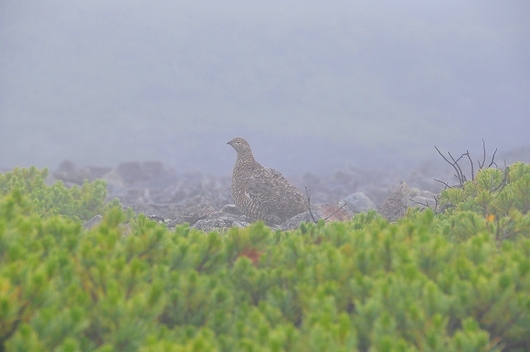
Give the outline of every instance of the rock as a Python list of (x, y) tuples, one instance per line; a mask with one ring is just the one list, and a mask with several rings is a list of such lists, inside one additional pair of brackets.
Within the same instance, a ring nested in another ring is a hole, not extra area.
[(432, 192), (423, 190), (423, 191), (413, 187), (410, 191), (410, 195), (411, 199), (410, 206), (417, 207), (422, 208), (420, 209), (429, 208), (434, 209), (436, 204), (435, 198), (436, 194)]
[(314, 222), (319, 220), (323, 218), (321, 213), (318, 211), (313, 211), (313, 209), (311, 213), (308, 211), (297, 215), (289, 219), (284, 223), (280, 226), (281, 230), (290, 230), (295, 229), (299, 227), (301, 223), (310, 222)]
[(181, 216), (184, 221), (194, 225), (198, 220), (205, 219), (209, 214), (214, 212), (215, 208), (211, 205), (207, 203), (202, 203), (204, 204), (199, 204), (191, 207), (187, 207), (185, 211), (183, 212)]
[(376, 205), (367, 195), (362, 192), (356, 192), (352, 194), (343, 199), (349, 209), (354, 213), (358, 213), (365, 212), (370, 210), (377, 209)]
[(132, 210), (136, 213), (140, 213), (144, 214), (148, 217), (157, 217), (161, 219), (179, 219), (181, 223), (186, 222), (182, 218), (181, 214), (185, 211), (185, 207), (181, 205), (175, 204), (155, 204), (150, 203), (146, 204), (134, 204), (131, 206)]
[[(231, 191), (232, 180), (229, 176), (207, 175), (197, 172), (190, 172), (179, 174), (159, 161), (122, 163), (115, 168), (99, 167), (80, 167), (69, 161), (64, 161), (46, 182), (51, 185), (58, 179), (63, 181), (66, 185), (81, 184), (86, 180), (101, 178), (107, 182), (108, 200), (118, 198), (123, 205), (131, 207), (136, 213), (141, 213), (171, 228), (186, 222), (197, 228), (213, 230), (237, 226), (246, 226), (254, 220), (244, 215), (232, 202)], [(350, 219), (352, 214), (376, 209), (376, 204), (383, 204), (380, 208), (380, 213), (391, 221), (395, 221), (403, 215), (408, 206), (422, 207), (427, 206), (434, 208), (434, 196), (444, 186), (433, 179), (451, 180), (451, 171), (443, 161), (437, 169), (437, 163), (424, 164), (415, 170), (384, 170), (369, 172), (348, 166), (342, 170), (332, 171), (323, 175), (308, 172), (288, 179), (301, 190), (308, 187), (312, 208), (328, 221), (342, 221)], [(274, 229), (298, 227), (301, 221), (297, 216), (290, 220), (289, 214), (284, 218), (277, 217), (278, 222), (268, 222)], [(395, 181), (405, 176), (410, 187), (410, 197), (403, 192), (394, 192)], [(82, 225), (87, 228), (94, 226), (102, 219), (95, 217)], [(338, 200), (342, 200), (347, 205), (342, 208)], [(313, 221), (306, 215), (303, 221)], [(306, 206), (301, 213), (306, 214)], [(449, 170), (449, 176), (444, 175)], [(301, 192), (305, 198), (305, 192)]]
[(221, 210), (221, 212), (236, 215), (243, 215), (241, 212), (235, 205), (231, 204), (226, 204)]
[(148, 183), (152, 184), (154, 179), (155, 181), (167, 172), (162, 162), (156, 161), (151, 161), (149, 162), (128, 162), (119, 164), (116, 170), (116, 174), (118, 174), (126, 185), (130, 185), (144, 183)]
[(349, 220), (353, 216), (353, 212), (347, 207), (345, 203), (337, 205), (331, 204), (326, 204), (319, 206), (319, 210), (323, 218), (327, 221), (345, 221)]
[[(244, 227), (249, 225), (252, 220), (246, 216), (241, 214), (236, 214), (240, 212), (234, 212), (234, 206), (224, 206), (221, 211), (215, 212), (208, 214), (207, 218), (198, 220), (192, 227), (199, 229), (203, 231), (212, 231), (216, 229), (226, 229), (233, 226), (240, 227)], [(224, 211), (228, 209), (228, 212)]]
[(245, 227), (249, 225), (249, 223), (248, 222), (240, 221), (235, 221), (232, 223), (232, 227), (244, 228)]
[(216, 230), (222, 229), (228, 227), (225, 222), (221, 219), (203, 219), (198, 221), (191, 227), (205, 232), (210, 232)]
[(81, 185), (86, 181), (92, 181), (96, 179), (101, 177), (110, 170), (110, 168), (100, 167), (77, 167), (73, 162), (68, 160), (64, 160), (59, 166), (57, 170), (52, 173), (53, 178), (69, 183)]

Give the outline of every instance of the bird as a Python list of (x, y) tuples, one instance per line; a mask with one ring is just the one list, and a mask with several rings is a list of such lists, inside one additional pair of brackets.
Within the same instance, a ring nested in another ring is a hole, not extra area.
[(403, 179), (399, 184), (386, 199), (378, 212), (390, 222), (395, 222), (400, 219), (404, 216), (409, 206), (410, 191), (409, 187)]
[(233, 201), (243, 214), (255, 220), (261, 220), (271, 224), (282, 224), (287, 220), (301, 213), (308, 211), (309, 207), (308, 201), (299, 189), (293, 185), (278, 171), (263, 166), (255, 160), (249, 143), (241, 137), (235, 137), (227, 143), (237, 152), (237, 156), (232, 175), (231, 193)]

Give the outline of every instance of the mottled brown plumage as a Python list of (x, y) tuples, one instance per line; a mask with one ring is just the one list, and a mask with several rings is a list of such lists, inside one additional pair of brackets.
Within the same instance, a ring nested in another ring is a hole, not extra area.
[(391, 222), (395, 222), (400, 219), (404, 216), (407, 210), (409, 205), (410, 191), (409, 187), (403, 179), (387, 198), (384, 202), (379, 211), (379, 213), (389, 221)]
[(294, 186), (287, 181), (280, 172), (269, 168), (265, 168), (255, 160), (248, 142), (242, 138), (237, 137), (226, 143), (233, 147), (237, 153), (237, 157), (232, 176), (232, 184), (231, 191), (233, 200), (237, 207), (247, 216), (254, 219), (264, 220), (269, 223), (280, 224), (294, 216), (308, 210), (308, 205), (306, 197)]

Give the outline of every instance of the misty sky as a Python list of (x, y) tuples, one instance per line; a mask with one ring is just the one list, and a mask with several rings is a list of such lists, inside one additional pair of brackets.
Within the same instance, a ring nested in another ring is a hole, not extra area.
[(483, 138), (489, 147), (503, 151), (530, 145), (530, 2), (524, 1), (239, 1), (123, 1), (101, 0), (82, 1), (62, 0), (49, 1), (1, 0), (0, 11), (0, 169), (34, 165), (54, 169), (65, 158), (80, 164), (115, 166), (118, 162), (134, 160), (162, 160), (178, 170), (198, 170), (228, 174), (235, 160), (235, 152), (225, 143), (235, 136), (247, 137), (259, 162), (282, 171), (321, 171), (346, 165), (381, 166), (438, 158), (433, 146), (459, 154), (467, 149), (480, 155)]

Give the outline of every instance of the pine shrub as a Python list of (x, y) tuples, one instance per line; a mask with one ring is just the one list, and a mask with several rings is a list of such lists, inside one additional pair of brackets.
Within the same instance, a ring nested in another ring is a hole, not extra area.
[[(204, 233), (183, 224), (172, 231), (142, 215), (130, 221), (128, 231), (122, 226), (126, 216), (119, 207), (107, 208), (102, 222), (89, 230), (83, 229), (76, 217), (41, 213), (43, 208), (34, 207), (35, 198), (18, 185), (0, 197), (0, 351), (382, 351), (524, 351), (530, 349), (530, 253), (524, 197), (512, 203), (506, 213), (497, 199), (502, 192), (524, 195), (526, 182), (519, 182), (527, 172), (513, 167), (503, 189), (490, 189), (504, 176), (486, 176), (493, 183), (476, 185), (476, 193), (464, 188), (460, 198), (469, 204), (458, 210), (459, 202), (446, 213), (437, 215), (431, 210), (414, 213), (392, 225), (374, 212), (357, 215), (349, 222), (306, 224), (293, 231), (274, 231), (259, 222), (243, 229), (233, 228), (226, 233)], [(508, 226), (500, 221), (512, 221), (511, 230), (519, 233), (501, 241), (497, 237), (497, 226)], [(494, 199), (477, 207), (476, 195), (489, 187)]]
[[(107, 194), (105, 181), (97, 180), (90, 182), (86, 181), (80, 188), (76, 185), (69, 188), (65, 187), (61, 180), (49, 186), (45, 183), (49, 173), (47, 169), (39, 170), (34, 167), (26, 169), (16, 168), (9, 172), (0, 175), (0, 196), (5, 195), (11, 192), (15, 191), (26, 197), (31, 204), (33, 213), (46, 217), (57, 215), (61, 215), (78, 220), (88, 220), (98, 214), (102, 214), (108, 206), (104, 203)], [(110, 206), (115, 206), (120, 205), (116, 199)]]
[(465, 182), (462, 187), (455, 187), (444, 190), (440, 195), (439, 202), (445, 210), (443, 215), (446, 234), (456, 241), (467, 239), (482, 232), (491, 233), (499, 243), (505, 240), (511, 240), (521, 237), (530, 238), (530, 165), (519, 162), (508, 167), (504, 170), (489, 168), (479, 170), (474, 180)]

